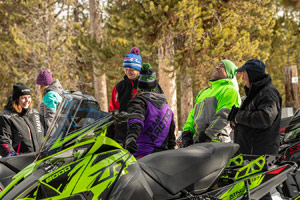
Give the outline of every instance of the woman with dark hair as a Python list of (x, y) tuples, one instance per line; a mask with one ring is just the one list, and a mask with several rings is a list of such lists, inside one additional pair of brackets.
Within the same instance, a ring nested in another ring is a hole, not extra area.
[(32, 108), (31, 93), (30, 89), (23, 83), (17, 83), (13, 85), (13, 93), (11, 97), (9, 97), (7, 105), (6, 105), (2, 114), (0, 117), (0, 154), (2, 157), (18, 155), (24, 153), (35, 152), (39, 151), (41, 145), (44, 137), (44, 128), (41, 121), (40, 115), (38, 111)]

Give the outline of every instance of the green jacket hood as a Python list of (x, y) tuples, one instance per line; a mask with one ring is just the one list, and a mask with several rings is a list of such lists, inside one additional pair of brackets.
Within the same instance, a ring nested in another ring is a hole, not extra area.
[(236, 66), (232, 61), (225, 59), (220, 61), (225, 65), (225, 67), (228, 78), (233, 79), (236, 74), (235, 70), (238, 68)]

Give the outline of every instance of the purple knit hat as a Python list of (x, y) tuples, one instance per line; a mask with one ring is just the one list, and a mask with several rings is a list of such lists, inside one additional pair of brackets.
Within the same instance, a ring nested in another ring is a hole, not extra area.
[(46, 70), (41, 70), (38, 75), (36, 80), (36, 84), (41, 85), (51, 85), (53, 83), (53, 79), (51, 74), (52, 73)]

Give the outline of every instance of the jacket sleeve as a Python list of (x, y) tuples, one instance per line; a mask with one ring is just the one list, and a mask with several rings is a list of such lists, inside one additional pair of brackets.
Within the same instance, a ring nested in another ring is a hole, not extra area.
[(201, 91), (200, 91), (197, 96), (196, 99), (196, 101), (194, 102), (196, 102), (193, 108), (189, 113), (188, 117), (184, 125), (183, 130), (184, 131), (191, 131), (189, 132), (193, 133), (194, 136), (195, 132), (193, 125), (194, 119), (194, 113), (196, 105), (197, 104), (199, 95), (203, 92)]
[(128, 113), (135, 113), (140, 114), (140, 117), (133, 118), (128, 121), (127, 128), (127, 137), (134, 136), (132, 137), (138, 138), (141, 132), (144, 127), (144, 122), (145, 118), (144, 117), (147, 109), (147, 105), (145, 101), (141, 100), (143, 99), (139, 97), (135, 97), (129, 101), (128, 106)]
[(176, 145), (175, 139), (176, 141), (175, 134), (175, 123), (173, 118), (171, 124), (168, 135), (168, 149), (174, 149)]
[(51, 127), (50, 126), (54, 118), (55, 114), (55, 112), (54, 112), (49, 108), (45, 106), (44, 111), (45, 112), (43, 118), (47, 127)]
[(15, 153), (15, 152), (12, 145), (12, 135), (11, 128), (10, 124), (9, 119), (3, 116), (0, 116), (0, 150), (0, 154), (2, 157), (6, 157), (9, 153)]
[(239, 95), (237, 91), (232, 87), (228, 87), (223, 89), (223, 93), (220, 97), (217, 104), (217, 108), (215, 116), (214, 116), (209, 124), (209, 125), (205, 131), (205, 134), (210, 137), (210, 139), (214, 140), (215, 139), (221, 141), (225, 141), (221, 138), (225, 137), (225, 138), (230, 135), (231, 129), (230, 124), (227, 119), (231, 109), (233, 105), (237, 106), (238, 108), (239, 104)]
[(119, 110), (120, 105), (118, 99), (118, 93), (116, 88), (116, 84), (113, 89), (109, 104), (109, 111), (118, 110)]
[(184, 125), (183, 130), (184, 131), (189, 131), (193, 133), (194, 135), (195, 133), (195, 131), (193, 127), (194, 115), (194, 113), (195, 105), (194, 108), (190, 111), (187, 119)]
[(268, 95), (263, 95), (258, 103), (258, 106), (255, 111), (241, 110), (237, 113), (236, 118), (236, 123), (244, 125), (253, 128), (265, 129), (271, 127), (278, 114), (280, 111), (280, 99), (274, 94), (269, 94), (268, 92)]
[(48, 129), (49, 127), (47, 125), (43, 115), (39, 112), (39, 116), (42, 127), (43, 128), (44, 136), (45, 138)]

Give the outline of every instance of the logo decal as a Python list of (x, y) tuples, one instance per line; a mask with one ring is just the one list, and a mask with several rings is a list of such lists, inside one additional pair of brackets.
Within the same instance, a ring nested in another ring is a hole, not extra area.
[(67, 167), (57, 172), (46, 179), (46, 183), (48, 183), (53, 180), (57, 178), (58, 177), (71, 169), (70, 165), (69, 167), (68, 165)]
[(294, 146), (288, 149), (291, 151), (289, 153), (290, 155), (300, 150), (300, 144), (298, 144)]
[[(101, 169), (100, 169), (94, 173), (89, 176), (93, 176), (97, 174), (98, 174), (94, 182), (91, 187), (95, 187), (94, 186), (99, 184), (116, 176), (120, 169), (119, 167), (121, 166), (124, 161), (122, 160), (121, 160), (117, 162), (112, 165), (105, 167)], [(102, 177), (102, 176), (107, 169), (109, 172), (109, 176), (105, 177)]]

